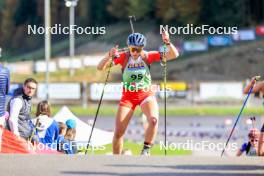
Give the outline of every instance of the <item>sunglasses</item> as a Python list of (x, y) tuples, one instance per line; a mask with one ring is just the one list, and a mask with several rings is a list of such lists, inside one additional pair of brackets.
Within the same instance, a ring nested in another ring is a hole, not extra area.
[(258, 140), (251, 139), (250, 142), (258, 142)]
[(142, 48), (140, 48), (130, 47), (130, 51), (133, 52), (137, 51), (135, 52), (140, 53), (142, 50)]

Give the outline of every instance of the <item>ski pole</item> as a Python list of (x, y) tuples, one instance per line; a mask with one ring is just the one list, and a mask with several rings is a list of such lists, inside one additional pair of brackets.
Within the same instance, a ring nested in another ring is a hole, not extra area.
[(134, 28), (132, 20), (133, 17), (134, 21), (136, 21), (135, 15), (132, 16), (129, 16), (129, 20), (131, 28), (132, 33), (134, 33)]
[[(247, 102), (249, 97), (252, 92), (254, 85), (252, 86), (251, 87), (249, 91), (243, 104), (242, 108), (241, 108), (236, 120), (234, 125), (233, 126), (233, 127), (227, 140), (224, 148), (222, 151), (221, 156), (222, 157), (229, 142), (233, 133), (238, 122), (240, 117)], [(258, 81), (260, 78), (260, 76), (256, 76), (255, 80)]]
[[(163, 74), (164, 78), (163, 77), (164, 81), (164, 134), (165, 150), (165, 157), (167, 154), (167, 147), (166, 149), (167, 145), (167, 114), (166, 116), (167, 108), (167, 85), (166, 87), (167, 81), (167, 63), (165, 55), (167, 53), (163, 52), (163, 56), (161, 57), (163, 57), (164, 67), (163, 66), (164, 70), (164, 76)], [(163, 47), (165, 51), (166, 49), (166, 45), (164, 43)]]
[(110, 65), (108, 69), (107, 75), (105, 80), (103, 88), (100, 99), (96, 112), (96, 113), (93, 123), (90, 134), (86, 148), (85, 153), (86, 154), (87, 154), (87, 150), (88, 151), (91, 139), (95, 125), (99, 112), (101, 105), (104, 94), (105, 88), (108, 82), (109, 74), (110, 76), (111, 69), (113, 62), (113, 60), (115, 56), (113, 56), (111, 60)]
[[(161, 55), (161, 61), (160, 63), (163, 68), (163, 80), (164, 102), (164, 135), (165, 151), (165, 157), (167, 154), (167, 85), (166, 87), (167, 81), (167, 66), (166, 53), (168, 52), (168, 48), (167, 48), (166, 44), (163, 44), (159, 49), (159, 51)], [(163, 30), (165, 31), (164, 28)]]

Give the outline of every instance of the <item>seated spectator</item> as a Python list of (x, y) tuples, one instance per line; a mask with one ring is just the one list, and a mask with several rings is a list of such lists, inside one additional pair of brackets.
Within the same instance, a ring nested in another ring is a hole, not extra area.
[(244, 143), (240, 149), (239, 150), (238, 149), (237, 156), (241, 156), (245, 151), (246, 156), (257, 156), (258, 144), (260, 135), (260, 131), (258, 129), (254, 128), (252, 128), (249, 133), (248, 135), (249, 141), (249, 142)]
[(28, 140), (32, 139), (32, 141), (38, 142), (39, 140), (37, 135), (32, 136), (33, 133), (34, 135), (34, 126), (31, 120), (31, 100), (32, 98), (35, 94), (37, 88), (37, 84), (38, 84), (36, 80), (32, 78), (29, 78), (24, 81), (23, 88), (19, 88), (14, 94), (14, 95), (8, 103), (7, 108), (7, 110), (10, 116), (9, 117), (7, 121), (7, 128), (11, 131), (16, 135)]
[(76, 154), (77, 152), (77, 148), (75, 140), (76, 130), (76, 124), (75, 120), (71, 119), (69, 119), (66, 121), (66, 125), (67, 129), (65, 134), (64, 137), (62, 136), (64, 132), (65, 127), (63, 123), (60, 123), (60, 127), (61, 133), (58, 142), (58, 151), (61, 151), (65, 153), (66, 154)]
[(48, 146), (51, 146), (51, 144), (57, 142), (58, 137), (59, 133), (59, 129), (58, 124), (51, 116), (51, 109), (49, 103), (46, 101), (41, 101), (37, 106), (36, 119), (34, 119), (33, 123), (36, 124), (36, 127), (39, 138), (39, 142), (43, 143), (44, 144), (48, 144)]
[(57, 140), (58, 144), (59, 142), (64, 140), (64, 137), (66, 133), (67, 127), (64, 123), (60, 122), (58, 122), (59, 128), (59, 135)]

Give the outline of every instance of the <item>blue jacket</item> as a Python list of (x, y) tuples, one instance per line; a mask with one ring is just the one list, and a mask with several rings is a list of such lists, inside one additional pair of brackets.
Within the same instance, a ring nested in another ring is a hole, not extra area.
[(6, 98), (7, 93), (8, 95), (10, 80), (10, 74), (8, 69), (4, 67), (0, 64), (0, 117), (4, 116), (5, 112)]
[[(58, 124), (55, 120), (45, 115), (39, 115), (41, 116), (37, 117), (39, 119), (39, 123), (38, 123), (36, 128), (38, 133), (39, 139), (40, 142), (44, 144), (48, 144), (50, 145), (57, 142), (58, 137), (59, 133), (59, 129)], [(34, 126), (36, 122), (36, 120), (34, 120)]]

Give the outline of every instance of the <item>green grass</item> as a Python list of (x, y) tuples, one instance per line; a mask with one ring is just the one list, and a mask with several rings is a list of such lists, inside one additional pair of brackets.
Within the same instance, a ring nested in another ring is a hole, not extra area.
[[(241, 107), (211, 107), (207, 106), (195, 107), (177, 107), (169, 106), (167, 109), (167, 115), (175, 117), (180, 116), (236, 116), (239, 112)], [(92, 104), (94, 105), (89, 104), (87, 108), (83, 108), (80, 106), (69, 106), (70, 110), (76, 115), (80, 117), (81, 116), (94, 116), (96, 112), (97, 106), (96, 104)], [(100, 109), (99, 116), (103, 116), (114, 117), (116, 113), (117, 109), (117, 102), (116, 105), (103, 104)], [(248, 108), (246, 107), (243, 112), (243, 115), (250, 116), (259, 116), (264, 115), (264, 108), (254, 108), (252, 107)], [(53, 106), (52, 109), (53, 115), (57, 113), (61, 107), (62, 106)], [(139, 107), (137, 108), (134, 113), (135, 116), (139, 116), (141, 112)], [(160, 115), (163, 116), (164, 114), (164, 109), (160, 107)], [(33, 106), (33, 114), (34, 114), (36, 110), (36, 106)]]
[[(142, 149), (143, 145), (144, 144), (139, 144), (133, 143), (129, 141), (126, 141), (125, 140), (123, 149), (126, 150), (131, 150), (132, 154), (135, 155), (139, 155)], [(102, 150), (97, 150), (95, 149), (92, 153), (92, 149), (90, 148), (88, 152), (89, 154), (93, 153), (94, 154), (101, 155), (108, 154), (112, 153), (112, 144), (107, 144), (109, 145), (105, 145), (104, 148), (99, 148)], [(193, 151), (180, 149), (176, 149), (174, 150), (167, 150), (167, 155), (173, 156), (174, 155), (191, 155)], [(151, 155), (164, 155), (164, 150), (161, 148), (160, 150), (160, 146), (161, 145), (157, 144), (153, 146), (151, 150)], [(86, 150), (84, 150), (80, 153), (82, 153)]]
[[(85, 82), (89, 83), (94, 82), (104, 82), (106, 75), (107, 71), (98, 71), (96, 67), (87, 67), (83, 69), (76, 69), (74, 75), (70, 77), (69, 74), (69, 70), (61, 70), (54, 72), (50, 73), (50, 82)], [(35, 78), (39, 82), (45, 82), (45, 73), (39, 73), (31, 75), (25, 74), (21, 74), (11, 73), (11, 78), (12, 82), (13, 82), (21, 83), (21, 80), (24, 80), (29, 77)], [(120, 68), (119, 67), (115, 67), (111, 69), (111, 74), (109, 79), (111, 80), (114, 75), (114, 73), (120, 72)]]

